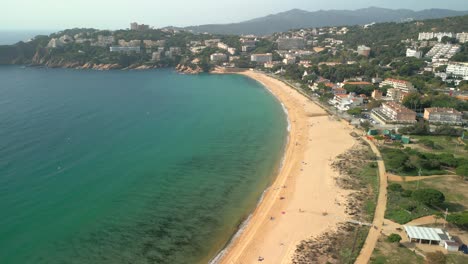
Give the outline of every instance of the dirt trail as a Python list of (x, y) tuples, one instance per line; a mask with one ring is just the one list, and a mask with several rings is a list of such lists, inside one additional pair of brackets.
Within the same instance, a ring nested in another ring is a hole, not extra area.
[(358, 264), (365, 264), (369, 262), (371, 256), (376, 244), (382, 230), (383, 222), (386, 209), (387, 197), (387, 179), (385, 166), (380, 152), (373, 142), (369, 141), (367, 138), (363, 137), (364, 140), (369, 143), (372, 150), (377, 157), (377, 159), (380, 183), (379, 190), (379, 194), (373, 221), (374, 227), (371, 227), (363, 247), (355, 263)]

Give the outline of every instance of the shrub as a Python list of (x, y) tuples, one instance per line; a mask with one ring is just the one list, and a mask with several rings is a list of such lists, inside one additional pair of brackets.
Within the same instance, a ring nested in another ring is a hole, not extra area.
[(413, 191), (412, 196), (413, 199), (429, 206), (438, 206), (442, 204), (445, 200), (445, 197), (443, 193), (437, 190), (433, 189), (421, 189)]
[(412, 190), (404, 190), (401, 194), (402, 197), (411, 197), (413, 192)]
[(391, 243), (399, 243), (402, 239), (402, 237), (398, 234), (393, 233), (387, 237), (387, 241)]
[(405, 190), (403, 188), (400, 184), (394, 183), (393, 183), (388, 186), (388, 190), (397, 192), (401, 192)]
[(463, 211), (465, 212), (458, 213), (454, 213), (447, 216), (447, 220), (448, 222), (458, 226), (465, 229), (468, 229), (468, 211)]

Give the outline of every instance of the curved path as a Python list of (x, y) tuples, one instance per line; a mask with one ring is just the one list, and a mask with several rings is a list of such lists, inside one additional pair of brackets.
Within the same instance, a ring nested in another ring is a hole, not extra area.
[(377, 157), (379, 176), (380, 181), (379, 188), (379, 194), (374, 216), (373, 225), (369, 232), (363, 247), (355, 263), (356, 264), (365, 264), (369, 262), (371, 256), (376, 244), (382, 230), (383, 222), (386, 209), (387, 197), (387, 181), (385, 165), (380, 152), (373, 142), (369, 141), (367, 138), (363, 137), (363, 138), (370, 146), (372, 150)]

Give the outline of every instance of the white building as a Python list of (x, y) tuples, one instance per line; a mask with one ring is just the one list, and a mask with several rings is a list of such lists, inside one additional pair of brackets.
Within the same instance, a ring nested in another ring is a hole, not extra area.
[(446, 73), (448, 74), (452, 74), (450, 75), (460, 77), (466, 80), (468, 79), (468, 63), (451, 63), (447, 66)]
[(333, 99), (328, 102), (333, 105), (340, 111), (345, 111), (358, 106), (362, 105), (364, 101), (364, 98), (360, 96), (356, 96), (355, 93), (345, 94), (344, 94), (340, 92), (336, 93)]
[(415, 226), (404, 225), (405, 232), (407, 235), (410, 242), (416, 242), (422, 244), (422, 243), (429, 244), (439, 245), (443, 246), (444, 241), (452, 241), (451, 236), (446, 232), (439, 228), (434, 228)]
[(461, 43), (463, 43), (468, 42), (468, 33), (463, 32), (461, 33), (457, 33), (456, 35), (456, 39)]
[(214, 62), (223, 62), (227, 61), (227, 55), (223, 53), (215, 53), (210, 55), (210, 60)]
[(252, 54), (251, 56), (251, 60), (252, 62), (263, 63), (271, 62), (272, 60), (272, 55), (271, 53), (268, 53), (264, 54)]
[(125, 46), (126, 47), (118, 46), (112, 46), (108, 49), (110, 49), (110, 52), (117, 52), (128, 53), (133, 52), (140, 53), (140, 48), (139, 46), (135, 47), (131, 47)]
[(442, 59), (450, 59), (454, 55), (460, 50), (460, 46), (459, 45), (445, 44), (441, 44), (439, 43), (434, 46), (425, 56), (426, 57), (432, 58), (432, 62), (437, 62)]
[(379, 87), (390, 86), (403, 92), (408, 93), (416, 91), (416, 90), (412, 84), (412, 83), (407, 81), (396, 79), (388, 78), (381, 82), (379, 86)]
[(429, 40), (435, 38), (437, 38), (440, 43), (442, 39), (442, 38), (446, 36), (452, 38), (454, 37), (454, 34), (450, 32), (421, 32), (420, 34), (419, 32), (418, 40)]
[(406, 57), (410, 57), (421, 58), (422, 56), (422, 52), (417, 50), (409, 49), (409, 47), (406, 51)]

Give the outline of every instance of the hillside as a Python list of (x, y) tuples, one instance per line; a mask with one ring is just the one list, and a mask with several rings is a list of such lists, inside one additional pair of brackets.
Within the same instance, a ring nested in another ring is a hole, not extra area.
[(212, 24), (186, 27), (184, 29), (196, 32), (205, 32), (221, 34), (236, 34), (234, 35), (247, 34), (266, 35), (278, 32), (282, 32), (297, 28), (304, 28), (328, 26), (353, 25), (358, 25), (376, 22), (396, 22), (405, 21), (409, 19), (419, 20), (457, 16), (468, 14), (468, 11), (457, 11), (442, 9), (430, 9), (418, 11), (414, 11), (406, 9), (389, 9), (383, 8), (372, 7), (368, 8), (353, 10), (321, 10), (312, 12), (296, 9), (238, 23), (224, 24)]

